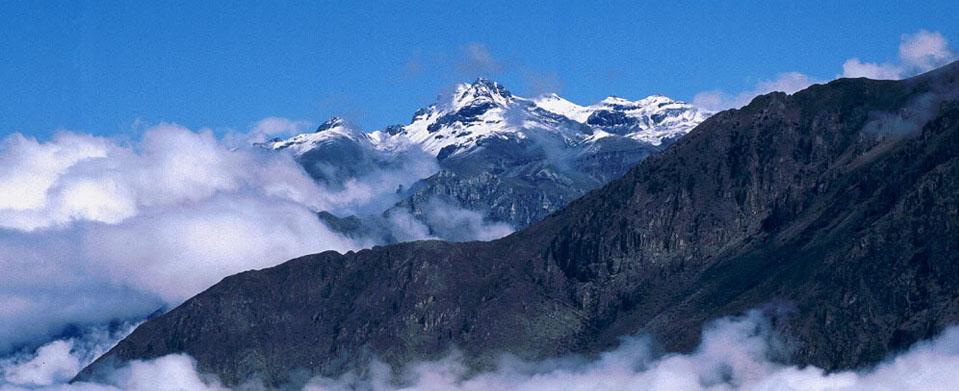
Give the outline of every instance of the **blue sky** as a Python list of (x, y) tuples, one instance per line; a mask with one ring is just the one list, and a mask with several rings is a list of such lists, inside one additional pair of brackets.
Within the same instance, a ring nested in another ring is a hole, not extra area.
[(820, 81), (843, 73), (843, 62), (851, 58), (878, 63), (895, 62), (902, 35), (922, 30), (937, 32), (952, 43), (959, 39), (959, 1), (784, 2), (575, 2), (535, 3), (459, 1), (313, 2), (274, 4), (259, 1), (225, 9), (214, 2), (91, 2), (0, 2), (0, 135), (18, 132), (45, 138), (58, 128), (107, 135), (134, 134), (145, 125), (169, 120), (191, 128), (248, 129), (261, 118), (275, 116), (319, 122), (336, 113), (369, 130), (393, 123), (406, 123), (417, 108), (427, 105), (453, 83), (488, 75), (522, 96), (553, 90), (578, 103), (591, 103), (611, 94), (635, 99), (657, 92), (688, 101), (701, 91), (721, 90), (733, 95), (786, 72), (798, 72)]

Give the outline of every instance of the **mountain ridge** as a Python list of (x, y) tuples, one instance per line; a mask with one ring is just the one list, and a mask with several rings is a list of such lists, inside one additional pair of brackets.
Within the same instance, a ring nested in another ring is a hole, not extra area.
[[(430, 210), (437, 203), (480, 213), (488, 221), (506, 223), (515, 228), (522, 228), (556, 210), (582, 194), (623, 174), (628, 167), (663, 149), (713, 113), (658, 95), (635, 101), (611, 97), (591, 106), (579, 106), (554, 94), (532, 99), (513, 95), (503, 84), (479, 77), (474, 82), (458, 84), (450, 95), (439, 97), (435, 103), (417, 110), (409, 124), (363, 133), (336, 116), (319, 127), (324, 131), (302, 134), (260, 145), (276, 150), (290, 150), (309, 174), (319, 181), (335, 187), (347, 180), (380, 168), (400, 166), (405, 159), (436, 160), (436, 171), (405, 187), (396, 204), (383, 215), (401, 211), (425, 223), (432, 229)], [(369, 221), (380, 216), (361, 216)], [(447, 235), (438, 235), (447, 239), (456, 239)]]
[(341, 254), (327, 252), (299, 258), (275, 267), (231, 276), (168, 313), (145, 324), (78, 376), (87, 380), (114, 363), (178, 352), (190, 353), (202, 371), (214, 373), (231, 385), (255, 376), (270, 384), (284, 384), (295, 370), (332, 376), (357, 367), (373, 354), (393, 365), (441, 356), (452, 345), (462, 348), (470, 363), (481, 366), (504, 351), (533, 358), (575, 352), (597, 352), (612, 346), (620, 336), (643, 331), (656, 335), (668, 351), (683, 351), (694, 347), (704, 321), (764, 306), (777, 329), (793, 342), (795, 362), (831, 369), (853, 368), (876, 361), (959, 320), (959, 142), (959, 62), (903, 82), (844, 78), (788, 95), (778, 92), (758, 97), (745, 107), (716, 114), (662, 153), (645, 160), (622, 176), (523, 230), (493, 242), (413, 242)]

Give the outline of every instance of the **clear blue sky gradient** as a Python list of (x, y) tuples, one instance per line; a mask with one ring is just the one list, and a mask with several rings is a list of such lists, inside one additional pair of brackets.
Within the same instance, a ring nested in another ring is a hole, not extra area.
[[(393, 123), (406, 123), (416, 109), (427, 105), (453, 83), (489, 75), (522, 96), (553, 89), (577, 103), (590, 103), (612, 94), (636, 99), (656, 92), (687, 100), (700, 91), (719, 89), (734, 93), (791, 70), (826, 79), (840, 74), (843, 61), (853, 56), (869, 62), (895, 62), (900, 35), (922, 29), (941, 32), (954, 46), (959, 37), (959, 1), (754, 1), (601, 2), (583, 1), (543, 2), (475, 1), (392, 1), (271, 3), (250, 1), (241, 6), (225, 7), (216, 2), (82, 1), (78, 2), (0, 1), (0, 136), (18, 131), (44, 139), (59, 128), (112, 136), (136, 132), (140, 124), (168, 121), (191, 127), (245, 130), (262, 117), (277, 116), (321, 122), (330, 115), (341, 114), (369, 131)], [(466, 52), (477, 45), (487, 48), (494, 63), (466, 62)]]

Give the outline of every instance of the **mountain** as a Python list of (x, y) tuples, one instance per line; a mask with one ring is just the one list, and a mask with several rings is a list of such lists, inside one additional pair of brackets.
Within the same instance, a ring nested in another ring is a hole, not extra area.
[(481, 213), (488, 220), (507, 223), (514, 227), (524, 227), (555, 211), (586, 192), (622, 175), (627, 169), (649, 155), (659, 152), (712, 114), (664, 96), (654, 96), (634, 102), (619, 98), (608, 98), (592, 106), (578, 106), (554, 94), (531, 99), (516, 96), (499, 83), (481, 78), (470, 84), (459, 84), (449, 96), (440, 97), (435, 104), (417, 111), (409, 124), (392, 126), (365, 135), (336, 118), (325, 123), (314, 133), (298, 135), (286, 140), (276, 140), (264, 146), (278, 150), (289, 150), (314, 178), (331, 186), (380, 168), (401, 165), (414, 151), (421, 151), (436, 161), (437, 170), (405, 189), (394, 209), (403, 209), (429, 224), (430, 207), (437, 202)]
[(497, 241), (457, 243), (434, 241), (411, 242), (342, 254), (327, 252), (305, 256), (271, 268), (232, 275), (169, 312), (142, 325), (77, 377), (89, 380), (116, 363), (182, 352), (196, 358), (199, 368), (235, 385), (254, 375), (273, 386), (314, 374), (335, 375), (364, 365), (372, 355), (392, 365), (443, 356), (452, 345), (460, 348), (471, 366), (483, 367), (504, 351), (531, 359), (572, 352), (593, 353), (612, 347), (622, 335), (651, 332), (669, 352), (694, 348), (704, 321), (761, 307), (792, 349), (791, 361), (832, 370), (870, 365), (959, 321), (959, 62), (934, 71), (902, 82), (844, 78), (788, 95), (776, 92), (755, 98), (749, 105), (712, 116), (662, 153), (646, 159), (621, 178), (591, 192), (540, 222)]
[(300, 134), (285, 140), (275, 139), (260, 146), (280, 151), (291, 151), (310, 176), (323, 184), (337, 188), (342, 186), (348, 179), (357, 177), (372, 171), (389, 167), (397, 163), (397, 157), (389, 151), (380, 148), (370, 136), (360, 131), (339, 117), (333, 117), (319, 126), (313, 133)]

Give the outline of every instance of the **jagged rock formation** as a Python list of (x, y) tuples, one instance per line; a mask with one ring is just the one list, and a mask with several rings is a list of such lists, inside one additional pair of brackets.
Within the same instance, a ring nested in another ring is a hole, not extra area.
[(842, 79), (790, 95), (774, 93), (758, 97), (746, 107), (716, 114), (661, 154), (648, 158), (624, 176), (526, 229), (494, 242), (413, 242), (342, 254), (328, 252), (302, 257), (269, 269), (233, 275), (163, 316), (146, 323), (80, 374), (81, 380), (95, 376), (98, 370), (125, 360), (185, 352), (196, 358), (200, 367), (233, 384), (255, 375), (270, 384), (282, 384), (301, 374), (333, 375), (361, 365), (374, 353), (391, 365), (440, 356), (455, 344), (478, 366), (504, 351), (532, 358), (571, 352), (594, 352), (611, 347), (619, 336), (644, 331), (657, 335), (667, 350), (686, 350), (697, 344), (701, 325), (710, 319), (764, 306), (795, 349), (792, 360), (829, 369), (850, 368), (872, 363), (959, 320), (959, 62), (904, 82)]

